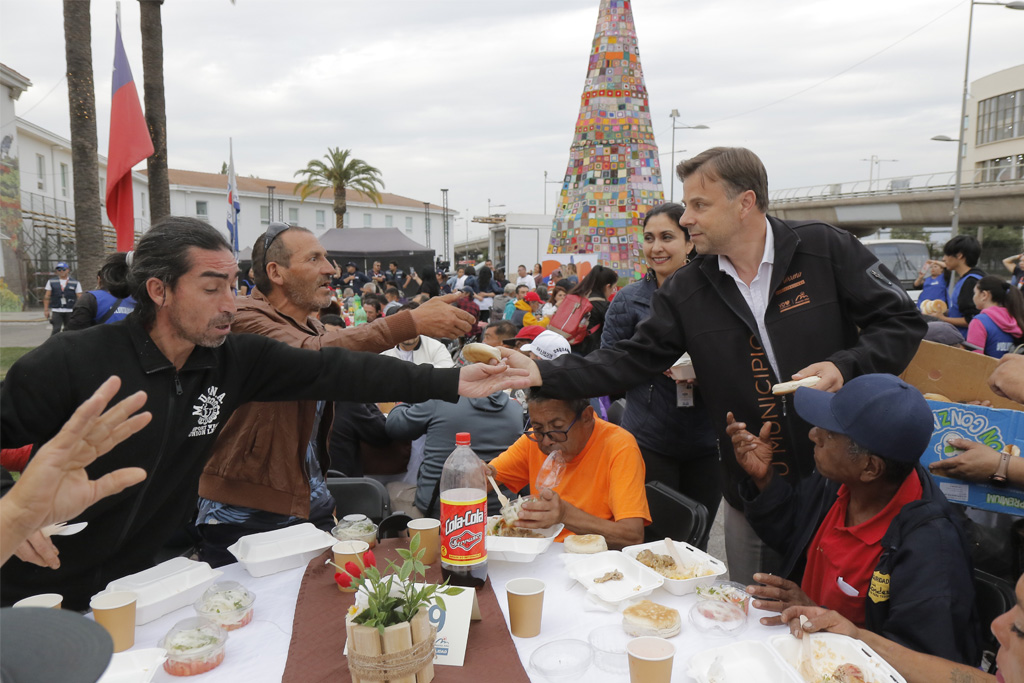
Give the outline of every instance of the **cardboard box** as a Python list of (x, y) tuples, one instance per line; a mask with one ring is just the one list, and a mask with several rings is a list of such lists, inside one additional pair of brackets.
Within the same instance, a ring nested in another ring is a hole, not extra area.
[[(922, 466), (959, 453), (946, 443), (951, 438), (963, 438), (983, 443), (999, 451), (1007, 444), (1024, 445), (1024, 406), (997, 396), (988, 388), (987, 379), (998, 362), (994, 358), (930, 342), (922, 342), (920, 349), (901, 377), (925, 393), (938, 393), (956, 401), (989, 400), (995, 407), (991, 408), (961, 403), (928, 401), (934, 415), (934, 430), (931, 442), (921, 459)], [(977, 508), (1024, 517), (1024, 491), (1008, 487), (998, 487), (932, 475), (949, 501)]]

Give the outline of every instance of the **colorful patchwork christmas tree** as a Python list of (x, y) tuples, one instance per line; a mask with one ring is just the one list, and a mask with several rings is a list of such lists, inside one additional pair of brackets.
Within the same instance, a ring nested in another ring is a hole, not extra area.
[(580, 109), (558, 209), (553, 225), (548, 253), (585, 253), (598, 255), (600, 264), (613, 268), (623, 277), (638, 278), (646, 270), (640, 250), (641, 224), (648, 210), (664, 201), (661, 174), (639, 54), (630, 0), (602, 0)]

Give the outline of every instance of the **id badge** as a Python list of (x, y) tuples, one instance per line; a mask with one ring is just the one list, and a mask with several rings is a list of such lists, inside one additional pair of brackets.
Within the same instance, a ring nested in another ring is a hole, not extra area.
[(692, 384), (682, 383), (676, 384), (677, 394), (677, 407), (694, 407), (694, 390)]

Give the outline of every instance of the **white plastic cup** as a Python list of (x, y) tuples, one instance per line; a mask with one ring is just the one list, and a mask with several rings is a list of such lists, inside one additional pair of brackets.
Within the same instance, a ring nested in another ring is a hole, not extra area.
[(30, 607), (51, 608), (60, 609), (62, 605), (62, 595), (54, 593), (45, 593), (27, 597), (14, 603), (13, 607), (19, 608), (22, 607)]

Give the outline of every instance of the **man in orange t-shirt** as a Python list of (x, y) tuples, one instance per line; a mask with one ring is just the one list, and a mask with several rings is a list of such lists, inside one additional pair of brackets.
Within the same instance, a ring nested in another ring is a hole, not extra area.
[[(609, 548), (619, 548), (643, 542), (643, 527), (651, 522), (645, 488), (645, 466), (635, 439), (626, 430), (598, 418), (586, 399), (565, 400), (550, 398), (539, 388), (534, 388), (527, 399), (530, 427), (510, 448), (489, 463), (492, 475), (515, 492), (529, 485), (534, 498), (523, 504), (517, 526), (528, 528), (545, 528), (562, 522), (566, 527), (556, 540), (561, 541), (571, 534), (599, 534), (605, 537)], [(565, 464), (561, 480), (553, 489), (536, 486), (537, 475), (547, 456), (557, 450)]]

